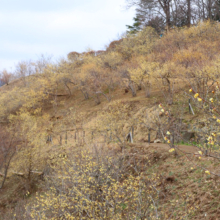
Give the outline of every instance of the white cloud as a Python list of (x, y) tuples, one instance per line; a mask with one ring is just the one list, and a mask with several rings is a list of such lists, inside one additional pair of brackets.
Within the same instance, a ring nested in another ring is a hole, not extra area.
[[(39, 6), (36, 11), (29, 1), (29, 7), (24, 7), (17, 11), (15, 7), (11, 10), (9, 6), (7, 10), (0, 9), (0, 49), (0, 70), (5, 63), (6, 66), (16, 60), (18, 61), (22, 59), (35, 59), (37, 54), (47, 53), (48, 54), (53, 54), (56, 56), (63, 56), (73, 50), (81, 52), (88, 46), (89, 46), (96, 50), (103, 48), (105, 44), (114, 39), (119, 34), (126, 30), (125, 24), (131, 24), (134, 14), (134, 10), (124, 11), (121, 6), (124, 2), (124, 0), (82, 0), (81, 2), (77, 1), (65, 0), (66, 3), (69, 2), (65, 8), (61, 0), (57, 0), (51, 1), (52, 4), (57, 4), (55, 8), (50, 9), (49, 4), (47, 0), (47, 5), (40, 10)], [(24, 4), (25, 4), (25, 0), (19, 0)], [(40, 0), (42, 6), (44, 1)]]

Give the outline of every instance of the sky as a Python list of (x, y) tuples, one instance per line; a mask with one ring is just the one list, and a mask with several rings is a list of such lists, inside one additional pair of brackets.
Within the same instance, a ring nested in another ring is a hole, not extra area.
[(53, 56), (54, 61), (62, 58), (66, 58), (67, 54), (72, 51), (83, 52), (89, 48), (95, 50), (101, 50), (113, 40), (115, 40), (126, 31), (126, 25), (132, 25), (135, 14), (134, 9), (126, 10), (126, 0), (1, 0), (0, 15), (0, 71), (6, 69), (9, 71), (13, 71), (16, 64), (21, 61), (37, 60), (43, 54), (46, 56)]

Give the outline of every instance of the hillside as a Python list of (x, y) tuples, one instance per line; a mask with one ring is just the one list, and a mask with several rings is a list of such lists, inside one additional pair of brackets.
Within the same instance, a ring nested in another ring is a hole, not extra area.
[(219, 171), (220, 117), (219, 113), (220, 45), (220, 27), (218, 23), (205, 22), (189, 28), (174, 29), (160, 37), (153, 29), (147, 28), (134, 35), (128, 35), (121, 40), (112, 42), (105, 51), (91, 51), (84, 53), (70, 52), (67, 60), (47, 64), (43, 69), (39, 66), (33, 75), (21, 77), (1, 87), (0, 106), (0, 146), (0, 219), (220, 219), (219, 191), (220, 177)]

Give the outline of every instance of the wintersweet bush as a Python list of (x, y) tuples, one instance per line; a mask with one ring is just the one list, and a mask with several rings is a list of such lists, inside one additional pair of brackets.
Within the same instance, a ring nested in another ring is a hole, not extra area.
[(38, 195), (35, 205), (26, 206), (29, 211), (32, 219), (142, 219), (148, 217), (152, 219), (158, 219), (158, 207), (160, 178), (155, 174), (150, 177), (146, 176), (142, 173), (133, 173), (124, 167), (123, 161), (120, 157), (114, 158), (106, 156), (104, 160), (90, 156), (88, 153), (82, 152), (71, 159), (62, 157), (53, 166), (57, 170), (48, 177), (48, 181), (49, 187), (47, 192)]

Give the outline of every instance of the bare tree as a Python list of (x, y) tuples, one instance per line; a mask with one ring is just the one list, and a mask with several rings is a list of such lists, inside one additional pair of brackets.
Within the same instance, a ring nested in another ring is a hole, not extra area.
[(193, 22), (194, 24), (200, 21), (208, 19), (213, 20), (220, 20), (220, 0), (127, 0), (128, 7), (136, 6), (136, 16), (139, 20), (143, 26), (151, 26), (158, 29), (158, 25), (164, 31), (166, 26), (168, 30), (169, 28), (176, 26), (180, 27), (185, 26), (191, 27), (190, 26)]
[(136, 7), (137, 14), (140, 19), (143, 22), (145, 22), (149, 20), (158, 16), (159, 16), (163, 18), (168, 29), (171, 27), (171, 0), (127, 0), (128, 4), (129, 7), (133, 6), (137, 6)]
[(50, 64), (52, 59), (52, 55), (47, 56), (42, 54), (36, 62), (35, 62), (31, 64), (35, 67), (34, 69), (35, 73), (43, 73), (44, 69), (49, 65), (47, 64)]
[(18, 63), (15, 68), (16, 68), (15, 71), (15, 75), (19, 78), (21, 78), (25, 86), (26, 84), (26, 76), (31, 75), (31, 71), (30, 62), (22, 61)]
[(187, 26), (190, 27), (191, 23), (191, 0), (187, 0)]
[(2, 83), (3, 84), (4, 84), (8, 85), (12, 76), (11, 72), (10, 74), (5, 68), (1, 73), (1, 78), (0, 79)]
[(0, 130), (0, 175), (2, 178), (1, 182), (0, 183), (0, 189), (2, 189), (6, 180), (8, 172), (9, 167), (12, 159), (16, 152), (16, 142), (13, 135), (12, 137), (9, 133), (2, 130)]

